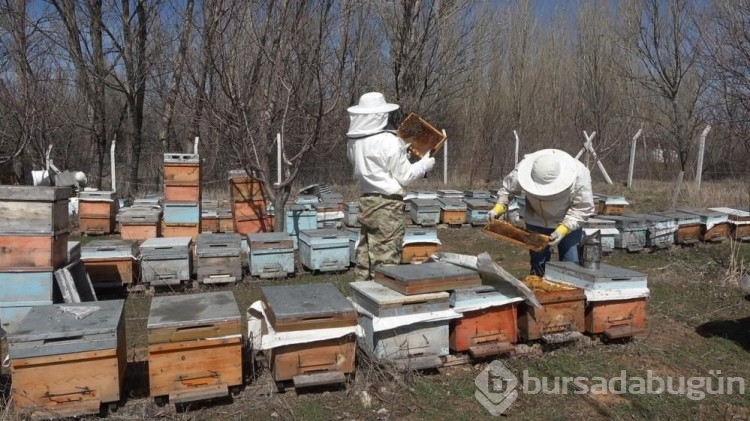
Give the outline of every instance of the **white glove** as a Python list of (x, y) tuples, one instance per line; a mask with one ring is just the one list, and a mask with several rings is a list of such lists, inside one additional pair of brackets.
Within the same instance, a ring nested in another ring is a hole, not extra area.
[(569, 230), (566, 226), (561, 224), (557, 228), (550, 236), (549, 246), (556, 246), (560, 243), (564, 236), (568, 234)]
[(430, 156), (430, 152), (427, 152), (423, 158), (418, 161), (421, 165), (425, 173), (429, 172), (430, 171), (434, 168), (435, 163), (435, 159), (434, 158)]

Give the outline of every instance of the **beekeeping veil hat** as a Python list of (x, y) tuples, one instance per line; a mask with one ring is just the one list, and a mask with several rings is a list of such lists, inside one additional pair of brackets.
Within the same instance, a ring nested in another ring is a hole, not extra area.
[(387, 103), (383, 94), (378, 92), (370, 92), (362, 95), (359, 100), (358, 104), (347, 109), (350, 119), (350, 126), (346, 136), (355, 138), (374, 134), (384, 130), (388, 122), (388, 114), (393, 111), (399, 108), (398, 104)]
[(576, 177), (576, 160), (564, 151), (553, 149), (545, 149), (525, 156), (518, 166), (518, 180), (523, 190), (535, 197), (550, 197), (561, 193), (572, 186)]

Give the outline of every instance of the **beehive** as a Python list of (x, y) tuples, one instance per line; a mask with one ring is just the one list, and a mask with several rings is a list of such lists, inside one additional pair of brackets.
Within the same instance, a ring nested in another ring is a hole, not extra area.
[(293, 241), (291, 236), (285, 233), (277, 232), (269, 233), (256, 233), (247, 235), (247, 241), (249, 249), (248, 254), (248, 264), (251, 276), (262, 278), (283, 278), (295, 272), (294, 263), (294, 256)]
[(217, 234), (213, 233), (203, 233), (198, 236), (198, 240), (196, 244), (196, 264), (197, 280), (201, 283), (205, 284), (218, 283), (230, 283), (242, 281), (241, 237), (239, 234), (229, 233)]
[(231, 392), (238, 391), (243, 382), (241, 317), (233, 294), (227, 291), (185, 295), (154, 297), (151, 302), (147, 324), (148, 340), (148, 361), (150, 396), (158, 400), (179, 403), (226, 396)]
[(135, 240), (95, 240), (86, 244), (82, 249), (81, 258), (85, 264), (95, 288), (113, 287), (117, 288), (126, 287), (134, 283), (138, 269), (136, 263), (138, 255), (137, 246)]
[(350, 261), (349, 246), (349, 236), (347, 232), (333, 229), (321, 229), (317, 230), (302, 230), (299, 234), (299, 254), (302, 264), (308, 269), (314, 271), (339, 271), (348, 269)]
[(410, 202), (410, 215), (413, 222), (415, 224), (423, 226), (433, 226), (439, 223), (440, 219), (440, 203), (435, 199), (412, 199)]
[(473, 287), (481, 285), (481, 279), (478, 273), (474, 270), (442, 262), (428, 262), (416, 265), (382, 265), (375, 268), (374, 281), (405, 295), (411, 295)]

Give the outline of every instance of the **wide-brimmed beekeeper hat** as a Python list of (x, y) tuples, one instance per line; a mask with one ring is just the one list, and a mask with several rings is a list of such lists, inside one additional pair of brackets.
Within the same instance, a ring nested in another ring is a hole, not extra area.
[(350, 125), (347, 134), (348, 138), (354, 138), (363, 137), (379, 133), (383, 131), (387, 125), (389, 113), (399, 108), (399, 105), (395, 104), (387, 103), (383, 94), (378, 92), (370, 92), (364, 94), (360, 97), (358, 105), (352, 106), (347, 109), (350, 119)]
[(536, 197), (550, 197), (561, 193), (572, 186), (575, 181), (577, 172), (576, 167), (576, 160), (566, 152), (555, 149), (544, 149), (525, 156), (518, 166), (518, 181), (523, 190)]
[(379, 92), (369, 92), (364, 94), (360, 97), (358, 105), (352, 106), (347, 109), (348, 112), (352, 114), (370, 114), (389, 113), (399, 108), (398, 104), (387, 103), (383, 94)]

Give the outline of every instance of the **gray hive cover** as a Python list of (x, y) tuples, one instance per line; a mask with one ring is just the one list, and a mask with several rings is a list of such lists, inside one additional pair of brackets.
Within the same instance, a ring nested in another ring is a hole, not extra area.
[(375, 271), (383, 274), (398, 281), (406, 282), (420, 280), (440, 280), (471, 276), (479, 276), (477, 271), (448, 263), (440, 262), (431, 262), (415, 265), (389, 265), (376, 267)]
[(234, 295), (229, 291), (223, 291), (185, 295), (156, 297), (152, 299), (147, 325), (148, 329), (156, 328), (189, 326), (199, 323), (207, 323), (231, 320), (239, 320), (241, 316)]
[(136, 242), (131, 240), (93, 240), (82, 247), (81, 254), (83, 259), (92, 258), (117, 258), (134, 257), (137, 255)]
[(21, 201), (56, 201), (70, 199), (72, 192), (71, 187), (57, 187), (35, 186), (0, 186), (0, 200)]
[(8, 334), (9, 354), (10, 358), (24, 358), (108, 349), (114, 349), (117, 345), (117, 330), (123, 311), (124, 300), (109, 300), (103, 301), (68, 304), (61, 304), (34, 306), (18, 325), (17, 329)]
[(352, 304), (348, 301), (335, 285), (327, 283), (319, 284), (274, 286), (262, 287), (261, 292), (268, 307), (272, 309), (277, 321), (289, 318), (303, 317), (307, 318), (319, 316), (323, 317), (341, 313), (350, 313), (354, 311)]

